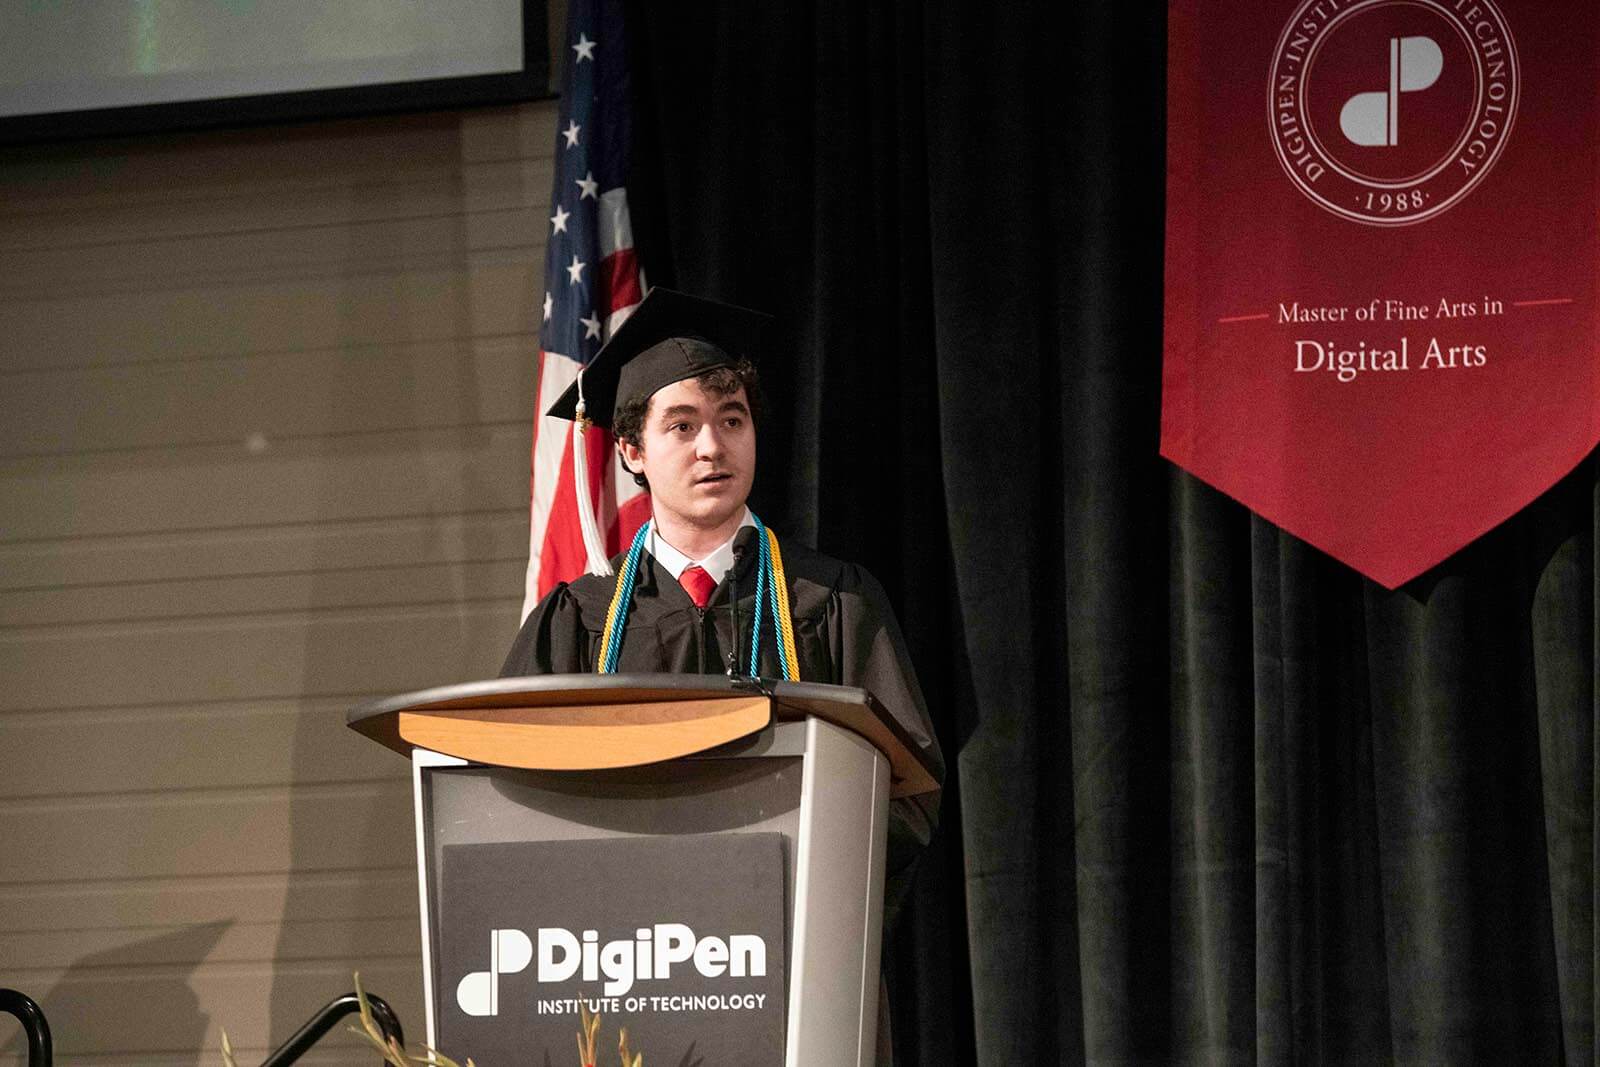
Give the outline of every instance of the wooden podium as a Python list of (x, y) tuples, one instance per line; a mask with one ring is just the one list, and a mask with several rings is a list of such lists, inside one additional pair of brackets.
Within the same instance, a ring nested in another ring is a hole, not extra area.
[[(349, 726), (412, 759), (428, 1041), (436, 1045), (441, 992), (453, 977), (440, 974), (440, 873), (445, 848), (458, 845), (511, 842), (600, 842), (620, 838), (777, 832), (785, 841), (786, 980), (782, 1062), (789, 1067), (870, 1067), (875, 1057), (888, 799), (938, 790), (918, 746), (865, 690), (823, 684), (725, 678), (713, 675), (554, 675), (484, 681), (411, 693), (363, 705), (348, 713)], [(444, 1048), (445, 1053), (461, 1060), (473, 1050)]]

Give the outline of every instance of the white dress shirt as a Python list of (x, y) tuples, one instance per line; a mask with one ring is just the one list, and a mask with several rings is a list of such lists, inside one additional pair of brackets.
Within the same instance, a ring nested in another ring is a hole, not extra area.
[(689, 557), (668, 543), (652, 525), (645, 547), (659, 564), (677, 580), (690, 565), (699, 565), (719, 586), (736, 562), (733, 550), (734, 541), (742, 528), (755, 526), (751, 511), (746, 506), (740, 527), (725, 541), (702, 559), (698, 560)]

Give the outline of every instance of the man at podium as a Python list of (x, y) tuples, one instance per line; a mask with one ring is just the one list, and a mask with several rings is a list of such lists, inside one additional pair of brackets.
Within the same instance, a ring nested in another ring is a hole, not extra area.
[[(745, 506), (756, 470), (760, 390), (753, 362), (767, 315), (655, 287), (548, 414), (611, 428), (623, 463), (650, 492), (652, 516), (627, 551), (609, 561), (613, 575), (588, 574), (553, 588), (526, 619), (502, 668), (502, 677), (554, 673), (728, 673), (849, 685), (871, 691), (921, 749), (941, 781), (944, 766), (898, 625), (881, 586), (862, 567), (833, 559), (777, 536)], [(892, 800), (887, 855), (886, 922), (904, 895), (912, 863), (934, 829), (938, 794)]]

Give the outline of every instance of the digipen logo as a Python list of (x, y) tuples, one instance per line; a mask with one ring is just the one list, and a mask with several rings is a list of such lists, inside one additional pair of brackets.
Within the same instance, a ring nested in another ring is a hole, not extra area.
[[(699, 936), (691, 927), (678, 923), (659, 923), (634, 930), (633, 937), (600, 942), (598, 930), (584, 930), (578, 933), (556, 926), (536, 930), (538, 963), (534, 978), (538, 984), (561, 983), (577, 978), (586, 983), (602, 981), (605, 996), (626, 995), (637, 982), (671, 981), (675, 968), (687, 964), (702, 978), (764, 978), (768, 972), (766, 943), (759, 935)], [(461, 1011), (472, 1016), (492, 1016), (499, 1013), (499, 976), (524, 971), (535, 956), (534, 946), (525, 932), (517, 929), (491, 930), (489, 970), (470, 972), (459, 981), (456, 994)]]
[(1299, 190), (1320, 207), (1345, 219), (1377, 226), (1410, 225), (1435, 216), (1461, 201), (1485, 177), (1507, 145), (1516, 114), (1520, 77), (1514, 39), (1494, 0), (1303, 0), (1278, 39), (1271, 66), (1268, 97), (1271, 137), (1278, 161)]
[(458, 1007), (469, 1016), (495, 1016), (499, 1010), (499, 977), (504, 974), (514, 974), (526, 969), (533, 957), (533, 946), (526, 933), (518, 929), (496, 929), (490, 933), (490, 965), (488, 970), (468, 973), (458, 984), (456, 994)]
[(1347, 139), (1355, 145), (1394, 147), (1398, 145), (1401, 94), (1429, 89), (1438, 81), (1443, 67), (1443, 55), (1437, 43), (1429, 37), (1390, 38), (1389, 45), (1390, 67), (1387, 91), (1373, 91), (1358, 93), (1346, 102), (1340, 114), (1340, 127)]

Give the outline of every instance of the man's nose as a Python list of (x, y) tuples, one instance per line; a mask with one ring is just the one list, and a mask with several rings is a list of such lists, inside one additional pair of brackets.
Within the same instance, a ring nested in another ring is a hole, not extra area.
[(723, 444), (718, 427), (711, 421), (702, 426), (696, 437), (696, 455), (701, 458), (715, 458), (723, 452)]

